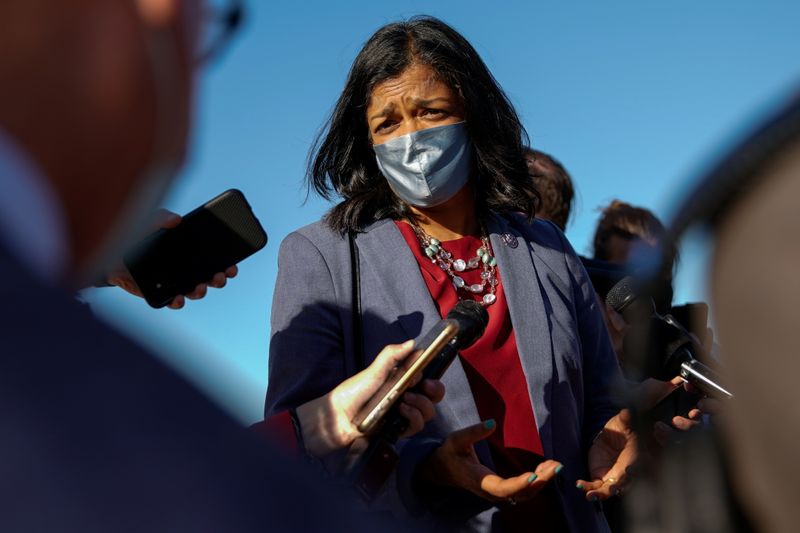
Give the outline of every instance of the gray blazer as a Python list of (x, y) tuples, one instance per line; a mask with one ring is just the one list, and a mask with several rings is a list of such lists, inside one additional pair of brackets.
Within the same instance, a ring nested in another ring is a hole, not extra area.
[[(503, 282), (523, 368), (545, 456), (563, 462), (565, 485), (559, 489), (560, 499), (572, 532), (608, 531), (605, 519), (574, 487), (574, 480), (587, 477), (586, 458), (591, 440), (618, 408), (609, 390), (620, 375), (617, 360), (609, 342), (593, 288), (577, 256), (561, 232), (549, 222), (491, 216), (487, 226)], [(357, 339), (353, 339), (351, 263), (347, 239), (331, 231), (323, 222), (316, 222), (289, 235), (281, 244), (278, 275), (272, 308), (272, 330), (266, 410), (267, 415), (301, 404), (326, 393), (362, 367), (353, 355)], [(393, 221), (381, 219), (356, 237), (359, 251), (364, 351), (370, 361), (385, 345), (419, 337), (441, 320), (410, 249)], [(457, 359), (442, 378), (448, 392), (437, 408), (437, 417), (402, 447), (400, 466), (388, 491), (395, 494), (407, 512), (438, 521), (437, 525), (492, 532), (492, 515), (498, 510), (493, 504), (455, 490), (423, 505), (411, 489), (411, 475), (417, 463), (451, 432), (480, 421), (463, 367)], [(486, 445), (476, 449), (484, 464), (493, 464)]]

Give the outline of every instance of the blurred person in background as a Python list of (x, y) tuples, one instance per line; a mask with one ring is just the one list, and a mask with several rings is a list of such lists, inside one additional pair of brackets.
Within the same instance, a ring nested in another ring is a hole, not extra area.
[(551, 221), (559, 227), (563, 233), (566, 229), (573, 208), (575, 192), (571, 177), (562, 164), (550, 155), (528, 147), (523, 148), (529, 175), (532, 177), (539, 196), (536, 207), (536, 217)]
[[(614, 199), (601, 212), (593, 240), (593, 259), (623, 266), (627, 269), (634, 269), (639, 261), (652, 263), (652, 257), (660, 258), (662, 253), (667, 259), (658, 276), (659, 288), (654, 299), (656, 311), (661, 314), (671, 313), (680, 316), (672, 305), (673, 273), (678, 255), (677, 248), (666, 239), (666, 228), (651, 210)], [(720, 409), (719, 401), (701, 397), (686, 383), (684, 390), (671, 395), (659, 407), (663, 419), (655, 421), (653, 430), (656, 439), (663, 445), (674, 435), (673, 429), (688, 430), (698, 426), (704, 413), (717, 413)], [(625, 352), (625, 339), (630, 327), (622, 316), (606, 304), (603, 310), (612, 343), (619, 357), (623, 371), (636, 372), (636, 368), (629, 368)], [(683, 325), (698, 333), (698, 341), (708, 350), (712, 348), (713, 334), (706, 326), (704, 316), (702, 325), (691, 324), (692, 318), (687, 312), (687, 317), (679, 319)], [(668, 383), (674, 388), (683, 383), (679, 377)]]
[[(97, 320), (72, 294), (111, 270), (124, 250), (156, 216), (154, 209), (184, 161), (189, 131), (195, 72), (210, 57), (202, 36), (207, 32), (229, 38), (241, 6), (236, 1), (223, 5), (224, 12), (211, 13), (206, 2), (170, 0), (19, 0), (0, 4), (0, 211), (0, 419), (5, 433), (0, 446), (0, 528), (7, 531), (202, 531), (319, 530), (336, 526), (356, 530), (369, 528), (316, 483), (309, 481), (300, 463), (284, 460), (282, 454), (247, 432), (196, 389), (152, 355)], [(296, 417), (306, 438), (311, 453), (326, 454), (357, 437), (349, 427), (351, 417), (411, 347), (410, 343), (384, 349), (370, 368), (297, 410)], [(430, 399), (421, 395), (406, 403), (413, 430), (434, 412)], [(441, 398), (441, 385), (429, 384), (432, 398)]]
[[(566, 228), (571, 218), (575, 201), (576, 191), (572, 178), (561, 162), (548, 154), (529, 147), (523, 147), (529, 176), (532, 178), (539, 195), (536, 206), (536, 217), (553, 222), (562, 232), (566, 232)], [(580, 256), (581, 261), (588, 272), (595, 290), (603, 301), (609, 289), (625, 276), (625, 267), (606, 261), (595, 260), (584, 256)]]
[[(605, 207), (599, 209), (601, 214), (596, 227), (592, 243), (593, 251), (592, 261), (600, 261), (629, 269), (634, 267), (637, 261), (648, 260), (648, 256), (660, 255), (660, 246), (666, 233), (664, 226), (650, 210), (614, 199)], [(607, 306), (604, 306), (604, 313), (613, 345), (625, 370), (623, 343), (626, 327), (623, 318)], [(671, 308), (672, 294), (672, 268), (662, 272), (664, 298), (656, 301), (656, 309), (661, 313), (665, 313)], [(672, 258), (677, 257), (677, 251), (671, 250)], [(625, 276), (622, 272), (619, 279)]]
[[(664, 226), (651, 210), (614, 199), (605, 207), (600, 208), (601, 215), (598, 221), (593, 239), (593, 259), (620, 265), (633, 266), (638, 260), (647, 260), (648, 256), (661, 255), (660, 246), (666, 234)], [(661, 273), (666, 292), (662, 298), (656, 301), (656, 307), (661, 313), (670, 308), (672, 300), (672, 290), (673, 266)], [(674, 265), (678, 251), (672, 247), (665, 251), (672, 260), (668, 262)]]

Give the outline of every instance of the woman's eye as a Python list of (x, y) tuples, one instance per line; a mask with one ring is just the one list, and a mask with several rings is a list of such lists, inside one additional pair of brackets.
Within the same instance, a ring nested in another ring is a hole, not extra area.
[(387, 130), (392, 127), (395, 123), (391, 121), (384, 121), (377, 126), (375, 130), (376, 133), (382, 132)]
[(446, 111), (439, 109), (426, 109), (423, 111), (423, 115), (432, 118), (442, 117), (442, 116), (446, 115)]

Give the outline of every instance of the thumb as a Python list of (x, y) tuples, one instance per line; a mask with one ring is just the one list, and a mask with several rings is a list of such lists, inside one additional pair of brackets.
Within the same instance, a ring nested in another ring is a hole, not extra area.
[(162, 229), (160, 228), (170, 229), (176, 227), (181, 222), (182, 218), (181, 216), (173, 212), (163, 208), (158, 208), (154, 214), (151, 226), (152, 230)]
[(606, 312), (610, 323), (614, 329), (618, 332), (622, 332), (627, 326), (625, 320), (622, 315), (615, 310), (610, 304), (606, 303)]
[(377, 356), (367, 369), (371, 376), (376, 381), (382, 384), (389, 376), (394, 369), (410, 354), (414, 346), (414, 340), (409, 340), (401, 344), (391, 344), (386, 346)]
[(462, 450), (471, 448), (474, 444), (486, 438), (493, 433), (496, 427), (496, 423), (492, 418), (481, 423), (477, 424), (455, 431), (449, 435), (446, 442), (452, 447), (457, 450)]
[(413, 348), (414, 344), (413, 339), (401, 344), (387, 345), (367, 368), (346, 380), (334, 389), (339, 395), (353, 395), (361, 399), (365, 402), (385, 383), (395, 368), (406, 358)]
[(682, 378), (678, 377), (668, 381), (663, 381), (652, 378), (648, 378), (636, 387), (633, 394), (634, 398), (634, 404), (640, 409), (646, 411), (654, 407), (671, 393), (683, 382)]

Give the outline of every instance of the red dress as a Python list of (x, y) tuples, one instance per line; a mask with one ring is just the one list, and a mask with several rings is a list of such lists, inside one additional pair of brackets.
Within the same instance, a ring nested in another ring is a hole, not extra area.
[[(519, 357), (514, 332), (499, 270), (495, 273), (499, 282), (495, 295), (497, 301), (486, 307), (489, 319), (484, 335), (469, 348), (461, 351), (461, 362), (467, 377), (478, 412), (482, 420), (495, 419), (496, 429), (488, 440), (496, 472), (503, 477), (513, 477), (534, 469), (543, 459), (543, 451), (525, 377)], [(424, 280), (441, 316), (445, 317), (461, 298), (481, 299), (484, 294), (478, 295), (462, 289), (456, 290), (449, 275), (425, 255), (414, 229), (406, 221), (396, 223), (417, 261)], [(505, 527), (510, 530), (556, 530), (562, 525), (560, 509), (553, 487), (549, 487), (527, 503), (504, 508), (501, 514)], [(478, 237), (466, 236), (459, 239), (441, 242), (441, 246), (455, 258), (461, 258), (466, 261), (475, 256), (482, 243)], [(468, 285), (482, 282), (479, 268), (458, 273)]]

